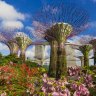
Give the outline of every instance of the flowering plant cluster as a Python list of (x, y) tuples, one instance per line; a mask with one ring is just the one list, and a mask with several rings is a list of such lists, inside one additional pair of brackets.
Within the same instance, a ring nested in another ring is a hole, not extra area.
[(69, 67), (68, 70), (68, 75), (71, 76), (75, 76), (80, 74), (81, 69), (79, 67), (73, 68), (74, 67)]
[(7, 66), (0, 66), (0, 85), (6, 84), (10, 83), (10, 82), (15, 75), (15, 73), (13, 69), (14, 68), (9, 67), (11, 66), (5, 65)]
[(33, 77), (35, 77), (35, 75), (39, 73), (39, 72), (38, 68), (30, 68), (25, 64), (20, 65), (12, 64), (14, 65), (10, 65), (0, 66), (0, 96), (18, 96), (16, 95), (20, 96), (28, 93), (29, 94), (33, 94), (34, 90), (34, 85), (32, 81)]
[(44, 74), (42, 79), (43, 81), (43, 83), (41, 87), (42, 95), (43, 96), (90, 96), (90, 93), (85, 84), (83, 84), (77, 81), (70, 81), (72, 82), (68, 81), (64, 76), (64, 78), (57, 81), (55, 79), (51, 78), (48, 77), (47, 74)]
[(73, 96), (89, 96), (89, 91), (86, 86), (86, 85), (81, 83), (75, 82), (71, 84), (71, 90), (75, 90), (72, 92), (74, 92)]
[(45, 69), (41, 67), (39, 68), (35, 67), (33, 68), (29, 67), (25, 64), (20, 65), (16, 64), (14, 64), (10, 65), (0, 66), (0, 96), (92, 96), (90, 95), (95, 96), (91, 94), (90, 93), (90, 88), (95, 90), (96, 86), (93, 81), (93, 73), (87, 70), (78, 68), (68, 68), (68, 76), (66, 77), (62, 77), (61, 79), (57, 80), (54, 79), (56, 78), (51, 78), (47, 76), (46, 71)]

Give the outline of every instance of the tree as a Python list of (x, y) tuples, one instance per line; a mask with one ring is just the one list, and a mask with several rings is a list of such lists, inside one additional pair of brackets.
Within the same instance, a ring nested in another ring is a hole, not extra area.
[(10, 36), (10, 40), (8, 36), (8, 39), (5, 33), (5, 36), (4, 34), (0, 34), (0, 42), (5, 44), (9, 47), (10, 51), (10, 54), (14, 54), (14, 55), (18, 56), (18, 51), (19, 49), (17, 44), (13, 37)]
[(88, 44), (84, 45), (83, 45), (79, 47), (79, 49), (82, 53), (84, 57), (84, 66), (90, 67), (89, 66), (89, 53), (92, 48), (92, 46)]
[[(77, 42), (80, 44), (78, 45), (75, 44), (75, 46), (72, 46), (73, 48), (78, 50), (81, 51), (82, 55), (83, 53), (84, 61), (84, 66), (89, 66), (89, 53), (92, 48), (92, 46), (93, 45), (89, 44), (90, 40), (91, 40), (95, 37), (89, 36), (81, 36), (79, 40), (78, 38)], [(75, 41), (74, 43), (76, 43)], [(74, 45), (74, 44), (73, 43), (73, 45)]]
[(54, 25), (49, 29), (51, 29), (54, 34), (55, 32), (54, 37), (56, 40), (58, 44), (57, 54), (57, 58), (56, 73), (56, 78), (60, 78), (61, 75), (66, 75), (67, 69), (67, 68), (66, 53), (64, 45), (66, 41), (66, 38), (71, 34), (72, 30), (72, 29), (71, 25), (70, 25), (66, 23), (59, 23)]
[(45, 41), (46, 39), (49, 43), (51, 47), (50, 57), (50, 61), (49, 68), (48, 75), (52, 77), (56, 77), (56, 70), (57, 56), (57, 45), (58, 47), (57, 42), (52, 36), (53, 32), (51, 31), (53, 30), (47, 29), (45, 37)]
[[(45, 37), (51, 39), (47, 41), (50, 42), (50, 41), (54, 40), (50, 38), (54, 38), (55, 42), (56, 40), (58, 48), (57, 50), (59, 50), (55, 54), (59, 55), (57, 56), (56, 71), (56, 75), (58, 80), (62, 75), (65, 75), (66, 71), (66, 69), (65, 71), (67, 65), (66, 63), (66, 54), (64, 46), (65, 43), (67, 38), (71, 37), (78, 34), (87, 27), (88, 15), (86, 11), (84, 9), (80, 8), (73, 4), (66, 4), (63, 2), (59, 2), (61, 3), (55, 4), (55, 3), (51, 5), (51, 4), (46, 5), (45, 8), (43, 5), (43, 7), (35, 16), (33, 24), (34, 26), (35, 32), (35, 36), (38, 37), (42, 37), (40, 38), (45, 39)], [(52, 45), (50, 43), (50, 45), (52, 49)], [(48, 29), (50, 31), (45, 31)], [(52, 64), (51, 61), (50, 60), (50, 64), (51, 64)], [(57, 45), (55, 44), (54, 44), (55, 46)], [(55, 60), (54, 63), (52, 63), (55, 64)], [(63, 60), (64, 58), (65, 60)], [(48, 65), (50, 66), (52, 65), (50, 65)], [(36, 18), (37, 17), (39, 18)]]
[(18, 32), (15, 37), (15, 38), (20, 49), (20, 53), (21, 51), (20, 56), (24, 62), (25, 60), (25, 52), (27, 47), (32, 44), (32, 41), (27, 35), (22, 32)]

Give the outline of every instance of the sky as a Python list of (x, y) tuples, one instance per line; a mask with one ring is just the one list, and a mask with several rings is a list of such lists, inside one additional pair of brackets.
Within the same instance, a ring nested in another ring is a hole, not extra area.
[[(14, 30), (16, 29), (22, 31), (20, 32), (24, 32), (28, 34), (32, 37), (32, 33), (31, 36), (26, 29), (31, 29), (31, 31), (34, 31), (34, 29), (32, 25), (32, 24), (34, 21), (33, 16), (34, 18), (34, 14), (39, 11), (41, 7), (42, 9), (42, 6), (48, 4), (48, 3), (50, 4), (52, 0), (0, 0), (0, 32), (2, 28), (4, 32), (5, 31), (7, 30), (11, 31), (8, 29)], [(81, 7), (81, 4), (83, 8), (88, 12), (89, 16), (88, 24), (91, 26), (85, 31), (81, 33), (77, 36), (70, 40), (73, 42), (77, 41), (81, 36), (94, 36), (95, 38), (96, 34), (96, 0), (64, 0), (65, 2), (69, 2), (76, 3), (78, 5), (79, 3)], [(7, 46), (3, 44), (0, 44), (0, 52), (5, 55), (8, 55), (10, 52)], [(34, 53), (30, 55), (30, 52), (34, 51), (34, 47), (32, 46), (28, 48), (26, 52), (27, 56), (34, 56)], [(47, 47), (46, 48), (46, 52), (47, 56), (49, 53), (49, 49), (51, 48)], [(58, 3), (58, 0), (54, 0), (55, 2), (53, 3)]]

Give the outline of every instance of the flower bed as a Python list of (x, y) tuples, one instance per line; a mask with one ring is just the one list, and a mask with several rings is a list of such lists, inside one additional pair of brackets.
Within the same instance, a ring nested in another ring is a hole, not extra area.
[(96, 73), (87, 68), (82, 68), (84, 69), (78, 68), (68, 68), (68, 75), (67, 77), (63, 77), (59, 80), (58, 81), (53, 78), (48, 77), (46, 73), (45, 74), (46, 70), (45, 69), (41, 67), (39, 68), (35, 67), (33, 68), (29, 67), (25, 64), (17, 65), (19, 64), (15, 64), (11, 65), (8, 65), (0, 66), (0, 95), (3, 96), (96, 96), (96, 86), (95, 81), (96, 77)]

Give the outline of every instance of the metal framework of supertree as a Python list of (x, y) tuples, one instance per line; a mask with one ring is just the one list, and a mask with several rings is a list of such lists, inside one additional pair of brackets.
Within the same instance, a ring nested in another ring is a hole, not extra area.
[[(84, 66), (88, 65), (89, 66), (89, 60), (88, 59), (89, 59), (89, 53), (92, 48), (94, 52), (94, 46), (95, 46), (95, 44), (93, 44), (94, 37), (93, 36), (83, 36), (78, 40), (81, 45), (77, 49), (80, 50), (83, 53), (85, 59), (84, 59)], [(91, 46), (92, 43), (93, 47)], [(83, 50), (85, 50), (84, 52)], [(87, 61), (86, 58), (87, 58)], [(94, 53), (95, 54), (95, 52)], [(94, 59), (96, 59), (94, 58)], [(95, 62), (95, 60), (94, 61)], [(85, 62), (87, 62), (85, 63)], [(88, 63), (86, 64), (86, 63)], [(85, 53), (86, 53), (86, 54)]]
[(84, 66), (89, 66), (89, 53), (92, 48), (93, 47), (89, 44), (85, 44), (87, 45), (83, 45), (79, 47), (79, 49), (82, 53), (84, 57)]
[[(78, 34), (85, 29), (86, 29), (88, 19), (88, 15), (86, 11), (83, 9), (73, 4), (66, 4), (62, 2), (59, 3), (61, 4), (55, 5), (56, 4), (51, 5), (47, 5), (40, 10), (40, 12), (38, 12), (37, 16), (34, 16), (39, 18), (33, 18), (35, 19), (33, 23), (34, 27), (36, 32), (34, 34), (38, 37), (40, 37), (47, 40), (47, 41), (51, 43), (54, 39), (57, 43), (57, 45), (58, 47), (56, 52), (57, 54), (57, 59), (56, 63), (53, 63), (55, 64), (51, 66), (51, 61), (50, 63), (50, 67), (52, 68), (49, 68), (49, 74), (52, 70), (50, 70), (51, 69), (53, 69), (53, 73), (55, 70), (56, 72), (56, 77), (57, 79), (61, 77), (61, 76), (66, 74), (67, 70), (66, 65), (66, 54), (64, 46), (65, 43), (67, 38), (70, 37), (71, 37)], [(55, 66), (56, 64), (56, 69), (55, 69), (51, 67)], [(52, 52), (50, 57), (52, 57), (53, 56)], [(51, 45), (51, 49), (52, 49), (52, 45), (50, 44)], [(57, 46), (56, 45), (56, 44), (53, 45)], [(55, 48), (53, 50), (56, 48), (56, 46)]]
[[(76, 58), (79, 58), (81, 60), (81, 66), (83, 65), (83, 66), (89, 66), (89, 60), (90, 58), (89, 58), (89, 53), (92, 48), (92, 45), (91, 44), (85, 44), (85, 45), (77, 45), (76, 44), (74, 45), (74, 44), (71, 44), (71, 46), (73, 49), (79, 50), (83, 54), (83, 56), (75, 56)], [(82, 61), (84, 64), (82, 64)], [(82, 59), (82, 60), (81, 59)]]
[(18, 56), (18, 50), (19, 48), (15, 40), (14, 39), (14, 35), (13, 37), (11, 32), (11, 34), (9, 34), (5, 32), (2, 33), (1, 31), (0, 36), (0, 42), (1, 42), (7, 45), (8, 46), (10, 50), (10, 54), (12, 55), (13, 54), (17, 56)]
[(20, 57), (21, 57), (24, 62), (25, 60), (25, 52), (28, 46), (32, 44), (32, 41), (25, 33), (21, 32), (17, 32), (16, 36), (15, 37), (16, 40), (20, 50)]

